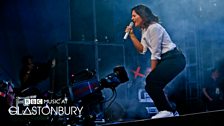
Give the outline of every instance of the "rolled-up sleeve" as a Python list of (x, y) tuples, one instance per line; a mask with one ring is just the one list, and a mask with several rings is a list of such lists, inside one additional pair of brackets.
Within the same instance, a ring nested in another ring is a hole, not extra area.
[(143, 47), (143, 51), (138, 53), (142, 54), (145, 54), (147, 51), (147, 40), (146, 42), (145, 37), (142, 37), (141, 43)]
[(151, 27), (148, 32), (147, 35), (149, 38), (147, 39), (150, 39), (150, 43), (149, 44), (151, 48), (150, 50), (151, 52), (151, 60), (159, 60), (161, 59), (162, 47), (161, 49), (163, 37), (163, 31), (160, 26), (159, 28), (158, 25), (155, 25)]

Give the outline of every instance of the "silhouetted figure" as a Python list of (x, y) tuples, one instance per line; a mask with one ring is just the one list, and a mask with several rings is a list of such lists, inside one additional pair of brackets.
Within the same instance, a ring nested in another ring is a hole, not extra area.
[(22, 94), (27, 95), (41, 95), (43, 89), (44, 90), (48, 90), (50, 85), (49, 77), (50, 77), (52, 67), (56, 66), (55, 65), (55, 60), (51, 60), (46, 63), (34, 63), (33, 61), (33, 57), (31, 56), (24, 56), (22, 60), (22, 67), (20, 71), (21, 92)]
[(203, 95), (203, 99), (206, 105), (206, 109), (207, 111), (223, 109), (224, 107), (224, 103), (223, 90), (221, 88), (220, 82), (221, 78), (220, 73), (218, 69), (213, 69), (210, 73), (208, 77), (204, 77), (206, 78), (204, 84), (203, 89), (202, 87)]

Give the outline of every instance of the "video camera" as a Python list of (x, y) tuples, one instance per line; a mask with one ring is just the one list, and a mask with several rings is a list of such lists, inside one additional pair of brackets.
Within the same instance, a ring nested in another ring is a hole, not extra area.
[(114, 89), (119, 85), (122, 83), (127, 82), (129, 79), (126, 71), (124, 67), (122, 66), (116, 66), (113, 70), (113, 72), (109, 74), (105, 77), (99, 80), (97, 80), (97, 78), (95, 74), (95, 71), (91, 71), (87, 69), (78, 73), (74, 74), (71, 79), (72, 84), (72, 88), (75, 98), (76, 99), (80, 99), (84, 97), (97, 91), (101, 90), (105, 88), (109, 88)]

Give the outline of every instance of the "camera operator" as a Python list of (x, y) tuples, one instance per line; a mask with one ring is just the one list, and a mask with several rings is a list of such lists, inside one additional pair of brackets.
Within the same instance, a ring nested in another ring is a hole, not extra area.
[[(34, 63), (33, 61), (33, 57), (29, 55), (28, 56), (24, 56), (22, 60), (22, 67), (20, 71), (20, 75), (21, 89), (21, 94), (30, 95), (35, 95), (40, 96), (42, 92), (43, 93), (41, 89), (49, 89), (50, 85), (49, 76), (50, 78), (51, 70), (54, 66), (55, 68), (55, 59), (51, 60), (50, 60), (46, 63)], [(40, 88), (43, 87), (44, 85), (44, 88)]]

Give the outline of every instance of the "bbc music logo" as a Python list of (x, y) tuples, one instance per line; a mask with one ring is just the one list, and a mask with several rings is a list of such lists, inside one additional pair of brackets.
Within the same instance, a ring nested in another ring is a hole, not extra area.
[(66, 104), (68, 103), (68, 99), (67, 98), (61, 99), (62, 98), (56, 99), (38, 99), (34, 98), (30, 97), (32, 98), (17, 97), (16, 100), (16, 104), (17, 106), (21, 104), (23, 104), (23, 106), (36, 105), (44, 105), (48, 104), (49, 105), (54, 105), (52, 104), (57, 105)]
[(67, 100), (69, 99), (65, 98), (61, 99), (62, 98), (56, 99), (37, 99), (33, 97), (28, 97), (30, 98), (24, 97), (17, 97), (16, 100), (16, 106), (11, 106), (8, 110), (9, 114), (12, 115), (56, 115), (54, 114), (61, 115), (75, 115), (82, 116), (82, 114), (83, 106), (71, 106), (67, 105)]
[(41, 105), (45, 102), (42, 102), (45, 100), (41, 99), (24, 99), (24, 104), (27, 105)]

